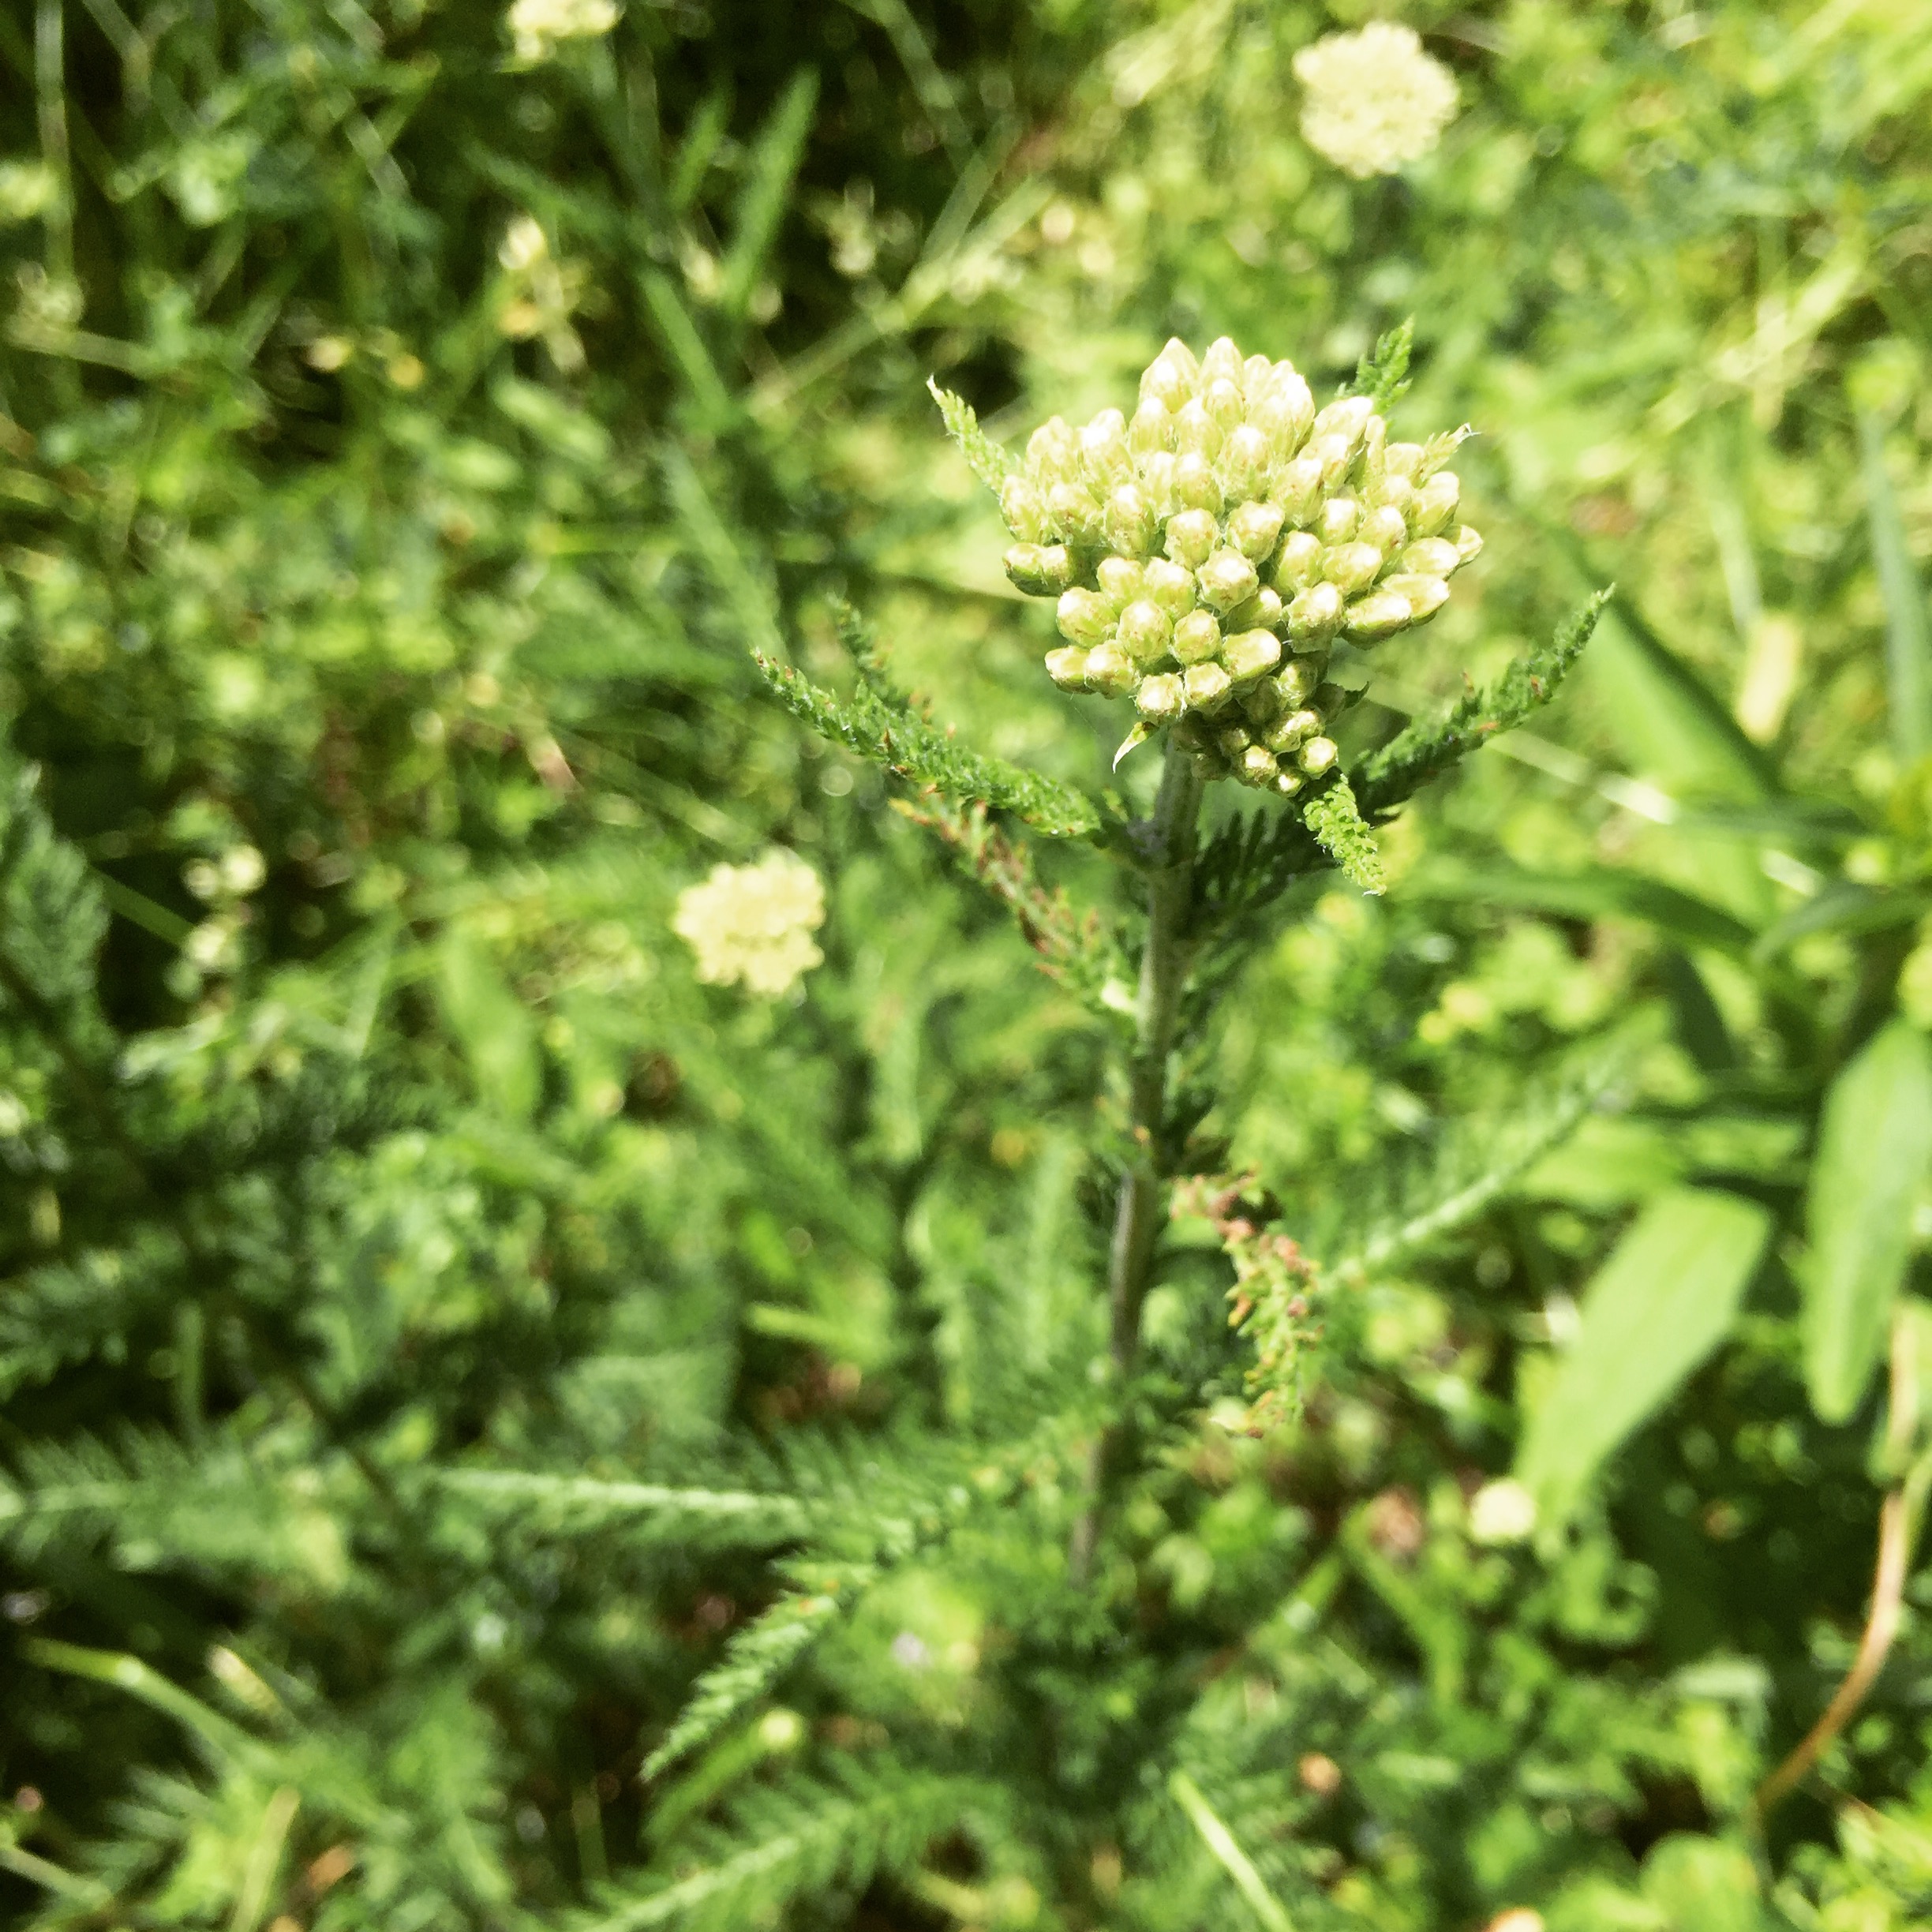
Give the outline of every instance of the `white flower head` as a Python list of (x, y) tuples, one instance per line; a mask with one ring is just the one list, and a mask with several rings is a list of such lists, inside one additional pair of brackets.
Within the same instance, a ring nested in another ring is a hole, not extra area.
[(1297, 52), (1294, 68), (1306, 92), (1300, 129), (1310, 146), (1345, 172), (1360, 178), (1392, 173), (1432, 150), (1458, 106), (1457, 86), (1449, 70), (1424, 51), (1417, 34), (1407, 26), (1376, 21), (1352, 34), (1330, 34)]
[(1469, 1526), (1471, 1540), (1480, 1544), (1492, 1546), (1523, 1542), (1532, 1534), (1536, 1526), (1537, 1511), (1534, 1498), (1522, 1482), (1507, 1477), (1488, 1482), (1476, 1492), (1470, 1504)]
[(531, 63), (550, 58), (556, 43), (567, 39), (593, 38), (608, 32), (616, 25), (621, 11), (616, 0), (514, 0), (505, 20), (515, 42), (517, 58)]
[(717, 985), (741, 983), (753, 993), (770, 998), (783, 994), (824, 957), (811, 935), (824, 920), (826, 908), (823, 884), (811, 866), (786, 849), (775, 848), (748, 866), (717, 865), (702, 882), (689, 886), (679, 896), (672, 929), (693, 949), (699, 979)]

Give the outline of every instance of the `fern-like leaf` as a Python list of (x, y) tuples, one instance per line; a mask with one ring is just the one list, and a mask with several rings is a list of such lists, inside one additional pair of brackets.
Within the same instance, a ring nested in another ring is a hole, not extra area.
[(1366, 893), (1379, 894), (1387, 888), (1387, 871), (1372, 832), (1361, 816), (1353, 791), (1346, 777), (1338, 776), (1334, 782), (1307, 803), (1302, 816), (1318, 844), (1352, 882)]
[(761, 653), (755, 660), (770, 689), (788, 711), (826, 738), (883, 766), (897, 775), (953, 797), (978, 800), (992, 807), (1012, 812), (1050, 837), (1091, 836), (1102, 827), (1101, 813), (1092, 802), (1068, 785), (968, 749), (871, 679), (863, 678), (850, 698), (842, 699), (773, 658)]
[(976, 477), (996, 494), (1017, 466), (1014, 459), (987, 436), (979, 424), (975, 412), (962, 398), (941, 388), (930, 376), (927, 386), (942, 413), (947, 431), (958, 445)]
[(671, 1730), (645, 1760), (643, 1774), (651, 1778), (691, 1750), (709, 1742), (752, 1703), (766, 1695), (781, 1677), (837, 1619), (843, 1607), (871, 1578), (870, 1569), (856, 1569), (841, 1579), (845, 1589), (788, 1593), (732, 1636), (720, 1662), (701, 1676)]
[(985, 804), (977, 801), (963, 805), (929, 790), (918, 802), (894, 801), (901, 814), (930, 830), (951, 848), (963, 868), (1011, 914), (1045, 974), (1062, 984), (1098, 1014), (1117, 1017), (1132, 1006), (1131, 979), (1125, 957), (1095, 912), (1077, 912), (1063, 890), (1049, 891), (1039, 882), (1027, 844), (1009, 838), (990, 822)]
[(792, 1900), (821, 1896), (836, 1886), (848, 1892), (861, 1889), (877, 1876), (906, 1871), (936, 1838), (973, 1828), (978, 1818), (997, 1818), (1005, 1809), (1003, 1792), (984, 1781), (923, 1771), (890, 1762), (862, 1769), (844, 1763), (823, 1777), (799, 1774), (773, 1788), (750, 1788), (737, 1799), (727, 1822), (676, 1846), (672, 1867), (632, 1888), (607, 1891), (597, 1907), (566, 1921), (570, 1932), (646, 1932), (674, 1926), (682, 1932), (741, 1932), (745, 1926), (777, 1923)]
[(441, 1470), (436, 1479), (439, 1487), (495, 1520), (514, 1520), (539, 1532), (575, 1536), (621, 1528), (647, 1532), (653, 1539), (706, 1547), (769, 1548), (798, 1540), (807, 1528), (807, 1514), (793, 1497), (751, 1492), (687, 1488), (515, 1470), (462, 1469)]
[(1379, 338), (1372, 350), (1360, 358), (1354, 379), (1347, 387), (1348, 392), (1369, 397), (1378, 413), (1386, 416), (1391, 406), (1410, 388), (1409, 373), (1413, 344), (1414, 320), (1411, 316)]
[(1368, 761), (1361, 773), (1361, 804), (1370, 821), (1380, 818), (1424, 784), (1496, 735), (1517, 725), (1551, 701), (1589, 640), (1615, 586), (1597, 592), (1561, 627), (1549, 645), (1514, 663), (1496, 685), (1481, 693), (1470, 691), (1438, 720), (1415, 722)]

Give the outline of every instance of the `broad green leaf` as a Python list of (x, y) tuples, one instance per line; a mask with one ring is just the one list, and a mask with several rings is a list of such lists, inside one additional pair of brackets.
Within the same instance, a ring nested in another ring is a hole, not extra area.
[(1568, 1516), (1599, 1466), (1672, 1395), (1716, 1347), (1728, 1329), (1765, 1241), (1770, 1219), (1765, 1209), (1735, 1195), (1713, 1190), (1679, 1189), (1658, 1196), (1630, 1228), (1585, 1293), (1581, 1331), (1561, 1363), (1518, 1455), (1516, 1473), (1536, 1498), (1540, 1522), (1552, 1526)]
[(1804, 1271), (1804, 1353), (1807, 1385), (1814, 1409), (1826, 1421), (1843, 1422), (1855, 1410), (1883, 1347), (1889, 1311), (1908, 1262), (1915, 1202), (1932, 1167), (1932, 1063), (1924, 1038), (1902, 1020), (1893, 1020), (1840, 1073), (1827, 1097), (1807, 1192), (1807, 1222), (1811, 1250)]
[(487, 1106), (511, 1119), (526, 1121), (534, 1112), (541, 1087), (541, 1065), (534, 1023), (485, 950), (460, 928), (447, 933), (440, 949), (438, 988), (444, 1017), (462, 1046), (478, 1097)]

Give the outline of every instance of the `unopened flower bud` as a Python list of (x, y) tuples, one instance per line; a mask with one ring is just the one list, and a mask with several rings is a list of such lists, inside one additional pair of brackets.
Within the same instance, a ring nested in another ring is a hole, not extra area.
[(1473, 526), (1463, 524), (1444, 533), (1447, 538), (1456, 545), (1460, 564), (1467, 564), (1478, 556), (1484, 546), (1484, 539)]
[(1413, 620), (1410, 601), (1398, 591), (1384, 589), (1375, 591), (1349, 604), (1344, 618), (1347, 635), (1361, 643), (1378, 642), (1406, 627)]
[(1284, 465), (1277, 475), (1273, 498), (1282, 508), (1286, 522), (1305, 526), (1316, 514), (1322, 500), (1324, 473), (1322, 459), (1311, 451)]
[(1206, 386), (1200, 398), (1202, 406), (1225, 434), (1242, 421), (1243, 409), (1241, 394), (1238, 384), (1222, 377), (1211, 381)]
[(1034, 432), (1027, 446), (1027, 463), (1038, 483), (1049, 489), (1054, 482), (1072, 480), (1077, 463), (1078, 444), (1073, 432), (1061, 417), (1054, 416)]
[(1171, 647), (1174, 655), (1185, 665), (1211, 660), (1219, 654), (1222, 643), (1222, 628), (1208, 610), (1196, 608), (1183, 616), (1173, 629)]
[(1088, 688), (1106, 696), (1121, 696), (1133, 691), (1140, 679), (1140, 671), (1130, 657), (1115, 643), (1108, 643), (1088, 652), (1084, 671)]
[(1250, 744), (1242, 753), (1237, 774), (1241, 782), (1258, 787), (1271, 785), (1278, 774), (1279, 768), (1275, 757), (1262, 746)]
[[(1065, 584), (1054, 582), (1047, 562), (1048, 552), (1036, 544), (1025, 543), (1012, 545), (1004, 555), (1004, 565), (1009, 579), (1021, 590), (1031, 595), (1054, 595)], [(1054, 546), (1062, 557), (1066, 556), (1063, 548)]]
[(1388, 505), (1370, 510), (1362, 519), (1358, 530), (1359, 539), (1373, 545), (1386, 558), (1403, 545), (1408, 539), (1408, 530), (1401, 511)]
[(1339, 398), (1324, 407), (1315, 417), (1312, 432), (1318, 436), (1333, 433), (1346, 436), (1352, 443), (1359, 442), (1374, 411), (1372, 399), (1358, 395)]
[(1057, 623), (1061, 635), (1073, 642), (1091, 646), (1099, 644), (1112, 624), (1112, 613), (1106, 600), (1093, 591), (1075, 586), (1062, 593), (1057, 606)]
[(1264, 677), (1252, 683), (1238, 694), (1242, 713), (1255, 727), (1264, 731), (1279, 717), (1288, 707), (1279, 691), (1276, 678)]
[(1145, 594), (1172, 619), (1179, 620), (1194, 608), (1196, 601), (1193, 572), (1168, 558), (1163, 557), (1151, 560), (1144, 567), (1144, 581)]
[(1442, 532), (1455, 519), (1459, 500), (1459, 480), (1453, 471), (1439, 471), (1419, 486), (1412, 522), (1418, 536), (1434, 536)]
[(1275, 556), (1274, 575), (1278, 583), (1292, 590), (1303, 587), (1316, 578), (1323, 548), (1320, 538), (1312, 531), (1299, 530), (1290, 532), (1282, 539)]
[(1226, 699), (1232, 685), (1229, 672), (1219, 663), (1209, 662), (1189, 665), (1183, 675), (1183, 687), (1186, 702), (1191, 710), (1214, 711)]
[(1281, 707), (1296, 709), (1303, 706), (1319, 682), (1320, 670), (1319, 660), (1290, 660), (1271, 681), (1268, 687), (1278, 695)]
[(1258, 567), (1272, 550), (1282, 530), (1283, 518), (1280, 507), (1269, 502), (1251, 500), (1241, 504), (1229, 518), (1227, 527), (1229, 541)]
[(1223, 648), (1221, 658), (1234, 682), (1243, 683), (1260, 676), (1279, 664), (1282, 653), (1281, 641), (1268, 631), (1259, 628), (1246, 631), (1229, 638)]
[(1417, 493), (1415, 485), (1406, 477), (1383, 473), (1373, 476), (1367, 490), (1368, 499), (1372, 506), (1391, 507), (1407, 516), (1413, 509)]
[(1249, 357), (1243, 361), (1241, 382), (1244, 393), (1252, 399), (1259, 395), (1267, 384), (1271, 380), (1274, 366), (1265, 355), (1257, 354)]
[(1305, 650), (1326, 641), (1339, 626), (1344, 607), (1343, 595), (1335, 584), (1320, 582), (1301, 592), (1289, 604), (1287, 613), (1292, 637), (1298, 650)]
[(1204, 511), (1211, 516), (1218, 516), (1222, 505), (1222, 492), (1208, 459), (1196, 451), (1181, 454), (1176, 462), (1172, 487), (1174, 500), (1185, 508)]
[(1088, 688), (1086, 667), (1089, 653), (1084, 647), (1070, 644), (1046, 653), (1045, 666), (1052, 681), (1061, 689), (1076, 692)]
[(1231, 492), (1238, 497), (1258, 496), (1265, 486), (1271, 459), (1268, 440), (1253, 425), (1243, 422), (1233, 430), (1219, 456), (1220, 466)]
[(1325, 549), (1321, 566), (1324, 578), (1346, 598), (1368, 588), (1382, 567), (1383, 556), (1372, 545), (1353, 541)]
[(1196, 571), (1202, 601), (1219, 612), (1230, 611), (1255, 593), (1260, 580), (1253, 564), (1237, 550), (1222, 549), (1215, 551)]
[(1172, 364), (1178, 372), (1187, 393), (1191, 395), (1201, 383), (1201, 365), (1189, 347), (1178, 337), (1170, 338), (1161, 352), (1161, 358)]
[(1435, 613), (1447, 600), (1450, 593), (1447, 582), (1440, 576), (1406, 572), (1395, 574), (1383, 579), (1377, 594), (1386, 593), (1402, 595), (1409, 605), (1412, 622), (1420, 623)]
[(1279, 721), (1266, 733), (1263, 742), (1272, 751), (1278, 753), (1290, 753), (1321, 729), (1322, 719), (1315, 711), (1304, 708), (1295, 710)]
[(1081, 459), (1090, 474), (1104, 483), (1116, 480), (1131, 467), (1131, 454), (1127, 447), (1125, 419), (1119, 410), (1112, 408), (1102, 411), (1080, 434)]
[(1138, 664), (1151, 666), (1167, 654), (1173, 637), (1173, 627), (1165, 612), (1152, 601), (1142, 598), (1129, 604), (1121, 613), (1114, 642)]
[(1302, 771), (1311, 777), (1318, 777), (1333, 768), (1339, 758), (1339, 747), (1332, 739), (1318, 736), (1309, 739), (1300, 747), (1297, 760)]
[(1269, 388), (1251, 412), (1251, 420), (1268, 436), (1279, 459), (1294, 455), (1310, 430), (1315, 414), (1312, 397), (1306, 381), (1289, 365), (1279, 365)]
[(1176, 449), (1180, 452), (1200, 454), (1211, 458), (1218, 453), (1223, 440), (1223, 432), (1198, 399), (1189, 402), (1175, 415)]
[(1170, 412), (1159, 399), (1150, 395), (1143, 400), (1129, 425), (1127, 432), (1129, 447), (1136, 454), (1145, 455), (1166, 449), (1174, 434)]
[(1292, 798), (1305, 787), (1305, 781), (1300, 773), (1284, 769), (1275, 779), (1274, 789), (1282, 796)]
[(1158, 521), (1177, 507), (1173, 494), (1173, 481), (1177, 459), (1170, 451), (1160, 451), (1142, 459), (1139, 465), (1140, 485)]
[(1181, 714), (1186, 703), (1181, 675), (1166, 672), (1144, 678), (1135, 695), (1136, 707), (1142, 717), (1151, 723), (1166, 722)]
[(1354, 465), (1356, 445), (1352, 439), (1338, 433), (1324, 433), (1312, 437), (1305, 453), (1318, 463), (1323, 485), (1332, 489), (1342, 482)]
[(1218, 750), (1228, 759), (1237, 762), (1251, 742), (1250, 732), (1239, 724), (1215, 732), (1212, 741)]
[(1383, 451), (1382, 466), (1386, 475), (1400, 477), (1413, 481), (1423, 462), (1425, 454), (1424, 446), (1418, 444), (1402, 442), (1387, 444)]
[(1133, 559), (1120, 556), (1110, 556), (1101, 559), (1095, 573), (1100, 592), (1115, 612), (1141, 594), (1144, 574), (1141, 565)]
[(1082, 485), (1062, 481), (1054, 483), (1048, 493), (1048, 507), (1051, 527), (1061, 538), (1089, 544), (1099, 541), (1101, 532), (1101, 508), (1098, 501)]
[(1251, 597), (1227, 614), (1227, 627), (1231, 631), (1258, 628), (1276, 629), (1282, 620), (1285, 606), (1278, 592), (1265, 584)]
[(1444, 578), (1452, 575), (1462, 561), (1457, 545), (1439, 537), (1417, 540), (1403, 549), (1397, 561), (1402, 571)]
[(1313, 528), (1325, 545), (1334, 545), (1347, 543), (1355, 537), (1361, 519), (1361, 506), (1357, 500), (1347, 494), (1330, 496), (1321, 506)]
[(1166, 554), (1175, 562), (1190, 569), (1197, 568), (1212, 552), (1219, 532), (1214, 517), (1201, 509), (1188, 509), (1174, 515), (1168, 522), (1166, 536)]
[(1009, 476), (1001, 486), (1000, 496), (1002, 515), (1014, 535), (1028, 543), (1039, 544), (1047, 534), (1046, 503), (1036, 485), (1022, 475)]
[(1204, 388), (1217, 380), (1226, 380), (1239, 388), (1244, 373), (1244, 364), (1237, 347), (1230, 337), (1223, 336), (1212, 343), (1203, 358), (1200, 366), (1200, 380)]
[[(1157, 402), (1165, 414), (1171, 414), (1181, 408), (1193, 394), (1193, 378), (1180, 362), (1165, 350), (1143, 373), (1139, 390), (1143, 402)], [(1179, 346), (1170, 343), (1170, 348)]]

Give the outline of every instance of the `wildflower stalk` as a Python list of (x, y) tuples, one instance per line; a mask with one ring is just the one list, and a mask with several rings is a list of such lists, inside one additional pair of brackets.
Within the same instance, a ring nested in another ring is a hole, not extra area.
[[(1176, 746), (1168, 751), (1152, 816), (1136, 830), (1148, 878), (1148, 916), (1136, 1006), (1136, 1032), (1129, 1081), (1129, 1150), (1118, 1201), (1108, 1266), (1109, 1351), (1117, 1394), (1122, 1395), (1136, 1365), (1142, 1312), (1174, 1155), (1166, 1133), (1168, 1069), (1188, 967), (1197, 823), (1205, 781), (1196, 759)], [(1127, 1432), (1124, 1414), (1108, 1426), (1094, 1447), (1089, 1468), (1088, 1503), (1074, 1529), (1069, 1552), (1070, 1569), (1076, 1583), (1088, 1578), (1097, 1543), (1103, 1485)]]

